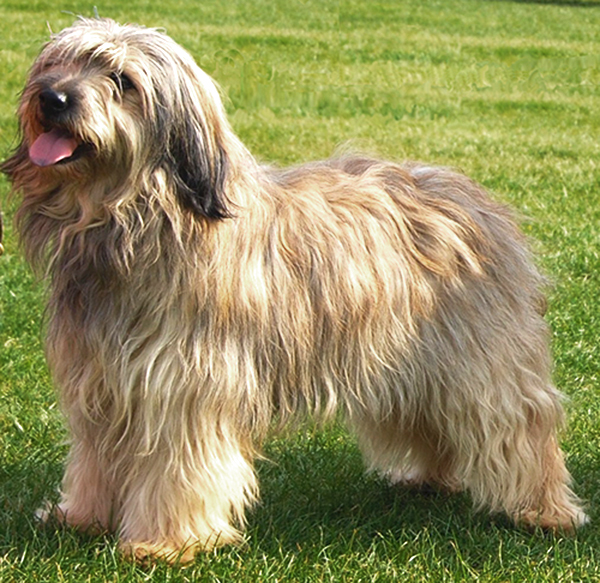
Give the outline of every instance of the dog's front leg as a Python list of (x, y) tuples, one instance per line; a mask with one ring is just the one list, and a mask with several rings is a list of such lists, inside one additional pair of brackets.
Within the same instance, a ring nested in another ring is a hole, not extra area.
[(171, 562), (186, 562), (192, 559), (197, 551), (208, 550), (226, 544), (239, 542), (241, 536), (234, 524), (243, 525), (245, 509), (257, 496), (256, 477), (251, 463), (252, 459), (251, 450), (220, 422), (211, 427), (206, 421), (198, 431), (186, 434), (181, 425), (175, 424), (163, 428), (164, 436), (149, 453), (134, 457), (127, 473), (121, 476), (124, 495), (120, 511), (120, 529), (121, 547), (126, 554), (139, 561), (151, 557), (159, 557)]
[(115, 494), (109, 477), (102, 467), (95, 444), (86, 439), (78, 439), (74, 436), (61, 489), (61, 501), (56, 505), (48, 504), (37, 512), (38, 518), (45, 522), (56, 520), (59, 524), (67, 525), (89, 533), (96, 533), (109, 531), (114, 529)]

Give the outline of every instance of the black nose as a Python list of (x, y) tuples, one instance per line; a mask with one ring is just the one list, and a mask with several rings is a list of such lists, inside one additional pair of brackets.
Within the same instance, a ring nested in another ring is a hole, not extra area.
[(67, 93), (49, 88), (46, 88), (41, 91), (39, 95), (40, 106), (43, 114), (46, 118), (51, 119), (58, 117), (61, 114), (68, 110), (71, 104), (71, 100)]

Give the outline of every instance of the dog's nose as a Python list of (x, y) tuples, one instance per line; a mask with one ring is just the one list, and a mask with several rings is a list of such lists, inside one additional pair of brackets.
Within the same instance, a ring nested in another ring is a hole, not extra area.
[(44, 116), (50, 119), (54, 118), (63, 113), (70, 107), (70, 100), (68, 94), (62, 91), (57, 91), (50, 88), (46, 88), (41, 91), (39, 95), (40, 106)]

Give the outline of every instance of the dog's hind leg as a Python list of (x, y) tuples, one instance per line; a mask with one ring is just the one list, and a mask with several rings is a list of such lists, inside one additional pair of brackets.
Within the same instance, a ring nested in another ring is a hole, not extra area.
[(563, 456), (555, 438), (551, 436), (542, 448), (539, 460), (538, 473), (539, 479), (537, 488), (533, 487), (525, 503), (513, 510), (513, 518), (519, 523), (532, 526), (539, 526), (546, 529), (560, 529), (569, 531), (588, 522), (588, 518), (582, 508), (579, 500), (569, 487), (571, 479), (563, 460)]
[[(368, 465), (397, 483), (413, 486), (432, 485), (452, 491), (468, 490), (478, 507), (505, 512), (519, 524), (547, 529), (570, 530), (585, 523), (587, 519), (580, 502), (570, 488), (570, 477), (556, 440), (556, 430), (562, 415), (558, 393), (551, 387), (535, 390), (519, 389), (518, 381), (507, 387), (476, 387), (477, 380), (473, 377), (469, 390), (461, 389), (464, 376), (456, 379), (454, 387), (450, 381), (437, 393), (453, 393), (455, 398), (427, 399), (429, 418), (403, 418), (391, 415), (382, 421), (363, 415), (352, 419), (352, 426), (357, 434), (359, 445)], [(524, 375), (530, 381), (541, 381), (536, 375)]]
[(497, 420), (505, 425), (492, 436), (485, 437), (481, 431), (477, 437), (477, 452), (468, 446), (461, 461), (465, 485), (478, 505), (490, 507), (494, 511), (503, 510), (519, 525), (555, 530), (570, 531), (586, 523), (587, 519), (580, 502), (570, 487), (571, 478), (565, 466), (562, 452), (559, 448), (555, 434), (537, 421), (514, 418), (509, 426), (507, 419)]
[(494, 511), (504, 511), (518, 523), (548, 529), (571, 530), (587, 521), (579, 501), (570, 488), (571, 479), (557, 442), (557, 429), (561, 424), (563, 413), (558, 391), (550, 384), (544, 381), (545, 372), (528, 366), (522, 357), (513, 367), (504, 366), (499, 370), (493, 370), (492, 364), (486, 374), (483, 365), (470, 375), (467, 367), (462, 368), (463, 374), (447, 380), (443, 390), (447, 395), (442, 409), (432, 411), (432, 416), (437, 420), (439, 432), (453, 453), (453, 475), (471, 494), (477, 507), (487, 507)]
[(452, 491), (459, 491), (462, 487), (454, 475), (452, 451), (439, 439), (439, 434), (432, 428), (423, 423), (409, 422), (392, 416), (384, 421), (377, 421), (364, 417), (353, 422), (353, 428), (356, 433), (361, 451), (369, 469), (377, 471), (393, 483), (410, 487), (433, 486)]

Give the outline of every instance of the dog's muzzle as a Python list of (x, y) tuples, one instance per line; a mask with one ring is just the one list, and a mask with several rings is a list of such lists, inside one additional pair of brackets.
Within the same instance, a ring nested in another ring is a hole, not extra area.
[(43, 167), (75, 160), (81, 153), (81, 142), (67, 130), (65, 125), (72, 116), (75, 108), (75, 100), (74, 96), (64, 91), (57, 90), (51, 87), (44, 87), (39, 94), (39, 110), (42, 124), (47, 130), (36, 138), (29, 148), (29, 155), (31, 160), (35, 165)]

